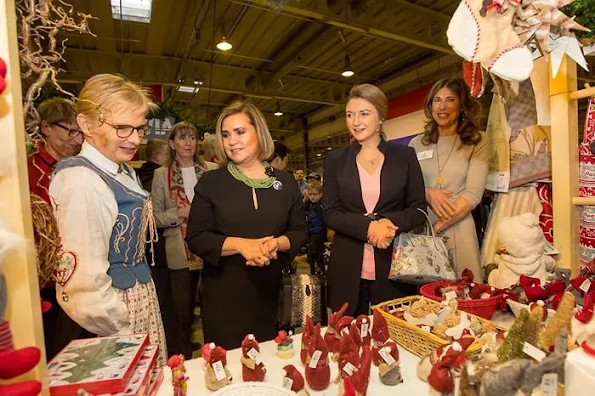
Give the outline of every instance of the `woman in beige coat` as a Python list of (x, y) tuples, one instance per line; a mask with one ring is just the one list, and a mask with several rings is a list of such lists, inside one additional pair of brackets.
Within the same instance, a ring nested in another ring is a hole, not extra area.
[(194, 194), (194, 188), (199, 178), (207, 169), (197, 150), (198, 131), (191, 123), (181, 122), (173, 126), (169, 136), (169, 160), (167, 165), (156, 170), (152, 187), (152, 198), (157, 226), (164, 229), (165, 247), (170, 279), (170, 289), (163, 292), (171, 294), (172, 306), (168, 316), (164, 313), (164, 321), (172, 321), (164, 327), (174, 333), (169, 337), (174, 345), (169, 347), (170, 354), (183, 354), (187, 360), (192, 357), (191, 338), (194, 307), (202, 260), (188, 250), (185, 241), (187, 219)]

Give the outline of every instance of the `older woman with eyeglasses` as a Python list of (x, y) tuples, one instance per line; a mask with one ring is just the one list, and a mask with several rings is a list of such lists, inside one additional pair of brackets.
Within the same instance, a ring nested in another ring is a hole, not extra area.
[(77, 122), (86, 138), (79, 155), (58, 162), (50, 186), (50, 194), (63, 246), (63, 256), (58, 266), (56, 280), (56, 294), (59, 304), (70, 317), (90, 333), (102, 336), (134, 334), (149, 334), (150, 344), (159, 345), (158, 365), (164, 365), (168, 356), (159, 306), (145, 252), (146, 234), (154, 230), (152, 204), (135, 173), (126, 163), (132, 159), (149, 128), (145, 116), (153, 104), (144, 90), (119, 76), (103, 74), (92, 77), (86, 82), (79, 96)]

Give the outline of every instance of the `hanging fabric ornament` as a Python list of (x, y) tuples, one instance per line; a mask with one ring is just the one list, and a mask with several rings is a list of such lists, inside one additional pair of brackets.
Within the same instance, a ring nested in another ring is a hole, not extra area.
[(504, 79), (514, 81), (522, 81), (529, 78), (533, 65), (532, 55), (529, 49), (525, 47), (513, 29), (512, 22), (517, 7), (520, 0), (497, 0), (484, 6), (484, 0), (462, 0), (450, 21), (447, 32), (448, 42), (455, 51), (466, 60), (481, 63), (486, 70)]
[[(579, 146), (579, 196), (595, 196), (595, 157), (590, 150), (590, 146), (595, 140), (595, 99), (591, 98), (588, 103), (584, 131), (583, 140)], [(582, 268), (588, 264), (595, 256), (595, 207), (589, 206), (581, 207), (580, 224), (580, 264)]]
[(471, 96), (478, 98), (482, 96), (485, 90), (486, 78), (485, 80), (484, 71), (480, 63), (477, 63), (465, 61), (463, 63), (463, 75), (465, 83), (469, 87)]

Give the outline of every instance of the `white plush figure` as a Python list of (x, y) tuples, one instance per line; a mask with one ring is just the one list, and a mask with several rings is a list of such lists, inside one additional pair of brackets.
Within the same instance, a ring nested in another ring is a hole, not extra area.
[(543, 253), (546, 241), (539, 223), (539, 219), (534, 213), (526, 213), (516, 216), (508, 217), (501, 220), (498, 231), (499, 239), (505, 249), (505, 253), (495, 255), (494, 262), (498, 267), (489, 274), (488, 283), (492, 286), (498, 288), (506, 288), (518, 283), (521, 275), (538, 278), (543, 286), (551, 272), (555, 269), (555, 262), (553, 258)]

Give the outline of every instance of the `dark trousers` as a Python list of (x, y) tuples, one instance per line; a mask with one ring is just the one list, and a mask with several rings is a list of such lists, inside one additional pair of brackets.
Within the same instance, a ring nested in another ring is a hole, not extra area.
[(43, 314), (42, 318), (44, 329), (44, 337), (46, 356), (48, 361), (54, 357), (71, 341), (76, 339), (91, 338), (95, 336), (83, 328), (70, 318), (63, 310), (58, 303), (56, 297), (56, 291), (54, 287), (50, 287), (40, 290), (40, 296), (43, 300), (48, 302), (52, 305), (51, 309)]
[(308, 238), (307, 243), (308, 249), (307, 258), (311, 273), (314, 274), (318, 273), (325, 272), (324, 262), (323, 258), (324, 254), (326, 235), (325, 231), (318, 233), (308, 233)]
[(186, 359), (192, 359), (192, 349), (191, 344), (192, 328), (197, 289), (200, 277), (200, 271), (184, 269), (178, 270), (170, 270), (171, 296), (171, 304), (170, 308), (173, 314), (173, 323), (172, 327), (174, 344), (170, 354), (183, 354)]
[[(360, 284), (358, 300), (358, 304), (354, 313), (353, 316), (356, 317), (360, 315), (370, 315), (370, 305), (376, 305), (384, 301), (372, 301), (372, 294), (371, 290), (374, 286), (374, 281), (372, 280), (361, 279)], [(403, 297), (417, 294), (418, 289), (417, 285), (398, 282), (393, 282), (395, 287)]]

